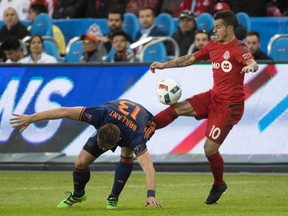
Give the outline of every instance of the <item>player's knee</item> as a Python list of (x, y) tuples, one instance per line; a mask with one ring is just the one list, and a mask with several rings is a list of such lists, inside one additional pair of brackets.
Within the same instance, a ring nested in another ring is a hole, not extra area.
[(85, 162), (86, 161), (80, 160), (79, 159), (75, 161), (75, 168), (79, 170), (84, 170), (88, 168), (89, 166), (90, 165)]
[(220, 145), (212, 141), (207, 139), (204, 145), (204, 151), (206, 156), (210, 156), (217, 152), (220, 146)]

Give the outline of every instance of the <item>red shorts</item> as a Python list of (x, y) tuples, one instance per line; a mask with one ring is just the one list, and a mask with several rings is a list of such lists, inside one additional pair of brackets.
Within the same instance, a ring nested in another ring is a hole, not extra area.
[(229, 104), (225, 102), (217, 100), (211, 91), (204, 92), (187, 99), (185, 100), (190, 103), (197, 114), (196, 118), (197, 120), (204, 119), (208, 119), (207, 124), (206, 130), (205, 134), (207, 138), (221, 145), (229, 133), (233, 126), (239, 122), (243, 114), (244, 110), (244, 103), (240, 104)]

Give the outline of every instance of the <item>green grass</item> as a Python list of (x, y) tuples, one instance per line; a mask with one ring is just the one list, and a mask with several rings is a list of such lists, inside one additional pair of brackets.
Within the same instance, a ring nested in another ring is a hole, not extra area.
[(118, 210), (106, 210), (106, 198), (110, 192), (113, 181), (113, 173), (102, 173), (92, 172), (90, 181), (87, 186), (86, 191), (88, 197), (87, 201), (76, 205), (69, 209), (56, 209), (57, 204), (66, 197), (64, 191), (71, 191), (73, 186), (72, 181), (72, 172), (26, 172), (0, 171), (0, 215), (10, 216), (14, 215), (45, 216), (67, 216), (71, 215), (76, 216), (88, 215), (103, 216), (110, 215), (125, 216), (136, 216), (140, 215), (147, 216), (151, 215), (155, 216), (184, 215), (211, 215), (232, 216), (237, 215), (250, 216), (275, 216), (288, 215), (288, 175), (240, 174), (226, 174), (225, 179), (228, 185), (228, 189), (217, 205), (207, 206), (204, 202), (209, 192), (211, 186), (212, 178), (210, 174), (171, 174), (157, 173), (157, 197), (163, 206), (163, 210), (144, 206), (146, 193), (145, 184), (145, 176), (141, 173), (133, 173), (128, 182), (120, 197)]

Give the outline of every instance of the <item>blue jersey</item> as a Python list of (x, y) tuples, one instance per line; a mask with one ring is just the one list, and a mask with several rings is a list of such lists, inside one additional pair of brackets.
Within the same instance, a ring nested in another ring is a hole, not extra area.
[(121, 140), (117, 144), (118, 146), (123, 147), (127, 147), (134, 150), (135, 154), (138, 156), (145, 152), (147, 148), (146, 143), (150, 138), (153, 134), (155, 129), (155, 123), (153, 122), (154, 116), (141, 105), (131, 101), (123, 99), (124, 100), (117, 100), (106, 103), (101, 106), (97, 107), (84, 108), (80, 116), (80, 120), (88, 123), (92, 125), (97, 129), (104, 125), (109, 123), (118, 126), (121, 132)]

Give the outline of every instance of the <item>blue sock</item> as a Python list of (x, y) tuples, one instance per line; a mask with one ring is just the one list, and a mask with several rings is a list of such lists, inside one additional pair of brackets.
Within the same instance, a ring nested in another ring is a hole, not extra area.
[(74, 191), (73, 195), (77, 196), (75, 197), (80, 197), (84, 195), (85, 191), (85, 187), (88, 182), (90, 179), (90, 172), (89, 168), (84, 170), (81, 170), (74, 168), (73, 175), (74, 187)]
[(114, 182), (111, 194), (110, 193), (109, 197), (114, 197), (118, 198), (121, 192), (125, 185), (125, 184), (129, 177), (133, 169), (133, 157), (129, 158), (121, 156), (120, 160), (115, 171), (115, 175)]

